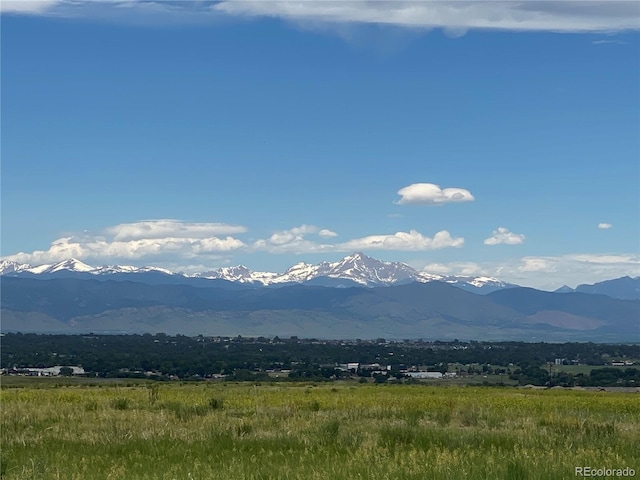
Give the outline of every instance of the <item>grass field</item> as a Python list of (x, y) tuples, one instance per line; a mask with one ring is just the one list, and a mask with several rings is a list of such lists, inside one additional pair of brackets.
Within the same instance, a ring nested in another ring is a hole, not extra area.
[(574, 467), (620, 468), (631, 467), (640, 475), (640, 397), (636, 394), (558, 390), (525, 390), (509, 388), (334, 383), (322, 384), (168, 384), (136, 385), (116, 384), (59, 386), (52, 384), (25, 385), (1, 389), (1, 413), (2, 479), (436, 479), (550, 479), (575, 478)]

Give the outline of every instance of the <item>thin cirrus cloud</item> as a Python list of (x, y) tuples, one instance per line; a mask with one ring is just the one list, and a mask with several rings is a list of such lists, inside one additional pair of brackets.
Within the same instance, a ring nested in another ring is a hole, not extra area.
[(598, 229), (609, 229), (613, 227), (613, 225), (609, 223), (599, 223), (598, 225)]
[(492, 236), (484, 240), (484, 244), (492, 246), (497, 245), (503, 244), (508, 245), (519, 245), (524, 243), (525, 239), (525, 234), (518, 234), (511, 232), (505, 227), (499, 227), (492, 232)]
[(43, 14), (50, 10), (54, 7), (62, 4), (61, 0), (3, 0), (0, 4), (0, 11), (6, 13), (29, 14)]
[(442, 205), (446, 203), (453, 203), (470, 202), (475, 200), (474, 196), (466, 189), (458, 188), (442, 188), (436, 184), (428, 183), (415, 183), (402, 188), (397, 193), (402, 197), (394, 203), (401, 205)]
[(635, 275), (640, 274), (640, 255), (634, 254), (570, 254), (561, 256), (544, 256), (538, 257), (530, 256), (522, 258), (516, 269), (520, 272), (530, 272), (561, 273), (568, 269), (583, 269), (593, 272), (600, 273), (606, 277), (611, 278), (628, 274)]
[(162, 238), (169, 236), (196, 238), (204, 239), (213, 237), (217, 235), (223, 235), (243, 233), (247, 231), (246, 227), (238, 225), (233, 225), (222, 223), (200, 223), (184, 222), (177, 220), (163, 219), (161, 220), (152, 220), (120, 224), (106, 229), (106, 233), (112, 235), (114, 240), (123, 241), (128, 240)]
[(607, 32), (638, 29), (639, 11), (634, 2), (604, 0), (587, 2), (565, 1), (544, 2), (533, 0), (526, 0), (517, 2), (501, 1), (443, 1), (435, 2), (413, 1), (374, 2), (366, 1), (335, 2), (315, 1), (285, 1), (277, 2), (252, 0), (230, 0), (217, 3), (211, 9), (235, 16), (280, 18), (298, 23), (305, 22), (337, 24), (374, 24), (419, 29), (443, 28), (458, 36), (471, 29), (487, 29), (521, 31), (584, 32)]
[(535, 287), (552, 287), (556, 288), (562, 285), (568, 285), (573, 287), (581, 283), (592, 283), (628, 275), (634, 277), (640, 275), (640, 255), (636, 254), (568, 254), (560, 256), (543, 256), (537, 257), (533, 256), (523, 257), (518, 261), (505, 266), (502, 273), (506, 278), (510, 278), (516, 283), (529, 282)]
[(85, 0), (5, 0), (0, 4), (4, 13), (65, 16), (74, 18), (97, 17), (126, 21), (146, 15), (167, 24), (188, 21), (200, 23), (225, 18), (261, 17), (282, 19), (300, 25), (334, 25), (338, 26), (364, 24), (385, 25), (414, 30), (441, 28), (457, 37), (472, 29), (522, 31), (583, 32), (598, 32), (607, 33), (638, 29), (640, 16), (636, 2), (608, 0), (577, 1), (567, 0), (548, 1), (526, 0), (517, 2), (503, 1), (475, 1), (445, 0), (436, 2), (408, 0), (382, 2), (358, 0), (352, 1), (322, 1), (306, 0), (286, 1), (236, 0), (189, 2), (160, 2), (152, 0), (113, 0), (97, 2)]
[(466, 262), (432, 263), (423, 267), (422, 271), (426, 273), (446, 275), (479, 276), (492, 277), (518, 285), (550, 290), (554, 290), (563, 285), (575, 286), (582, 283), (594, 283), (627, 275), (634, 277), (640, 275), (640, 254), (568, 254), (557, 256), (528, 256), (495, 261), (479, 262)]

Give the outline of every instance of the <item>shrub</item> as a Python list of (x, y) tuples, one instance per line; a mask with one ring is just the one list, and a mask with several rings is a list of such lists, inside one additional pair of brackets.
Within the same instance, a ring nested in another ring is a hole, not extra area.
[(120, 410), (126, 410), (130, 407), (130, 403), (129, 399), (120, 397), (121, 398), (116, 398), (111, 401), (111, 405), (113, 409)]
[(157, 401), (159, 397), (159, 387), (157, 384), (155, 384), (147, 386), (149, 395), (149, 404), (153, 406)]
[(223, 409), (224, 403), (224, 402), (223, 398), (212, 397), (214, 398), (210, 398), (208, 404), (210, 409), (213, 410), (219, 410)]

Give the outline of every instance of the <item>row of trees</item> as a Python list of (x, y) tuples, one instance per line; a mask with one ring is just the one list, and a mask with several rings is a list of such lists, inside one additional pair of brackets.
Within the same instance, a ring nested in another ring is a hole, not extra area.
[(517, 380), (520, 385), (525, 385), (527, 384), (538, 385), (572, 387), (577, 386), (596, 386), (601, 387), (622, 386), (629, 387), (640, 386), (640, 369), (636, 368), (628, 368), (624, 369), (603, 367), (603, 368), (592, 369), (588, 374), (581, 373), (573, 374), (565, 371), (554, 373), (550, 376), (549, 371), (543, 368), (530, 366), (523, 369), (517, 368), (509, 377), (510, 379)]
[[(520, 378), (542, 378), (542, 374), (531, 369), (540, 368), (558, 357), (594, 365), (603, 365), (613, 358), (640, 358), (640, 349), (635, 345), (612, 345), (585, 343), (551, 344), (545, 343), (505, 342), (492, 343), (476, 342), (403, 342), (391, 343), (383, 341), (363, 342), (327, 342), (286, 339), (217, 338), (158, 335), (59, 335), (7, 334), (2, 337), (1, 364), (2, 368), (21, 367), (49, 367), (55, 365), (79, 365), (89, 372), (103, 376), (120, 376), (151, 371), (185, 378), (215, 374), (235, 374), (239, 371), (253, 372), (274, 369), (292, 370), (292, 376), (325, 378), (338, 375), (333, 367), (349, 362), (390, 364), (394, 371), (414, 365), (429, 365), (438, 370), (446, 369), (447, 364), (458, 363), (465, 365), (476, 364), (467, 368), (467, 373), (512, 373)], [(521, 373), (511, 372), (520, 367)]]

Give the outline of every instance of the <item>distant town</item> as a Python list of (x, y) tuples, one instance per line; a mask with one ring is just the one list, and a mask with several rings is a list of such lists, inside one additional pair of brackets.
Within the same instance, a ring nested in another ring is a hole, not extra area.
[(404, 383), (438, 381), (459, 384), (523, 385), (581, 387), (613, 386), (640, 387), (640, 370), (635, 366), (639, 363), (640, 349), (639, 345), (579, 343), (552, 344), (548, 343), (454, 341), (450, 342), (414, 340), (393, 341), (382, 338), (371, 340), (332, 340), (268, 337), (223, 337), (151, 335), (42, 335), (17, 333), (3, 335), (1, 375), (49, 377), (132, 378), (156, 380), (223, 381), (350, 381), (383, 383), (392, 382)]

